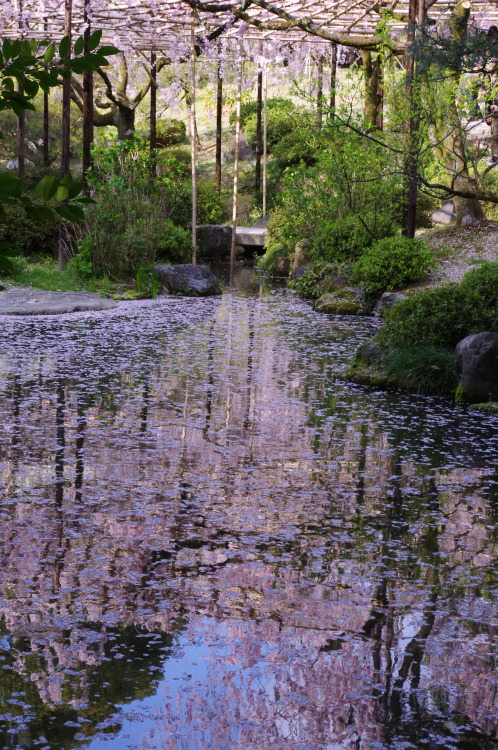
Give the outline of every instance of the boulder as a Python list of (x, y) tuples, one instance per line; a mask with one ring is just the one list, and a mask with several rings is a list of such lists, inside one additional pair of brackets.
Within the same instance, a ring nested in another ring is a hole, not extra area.
[(304, 266), (308, 263), (308, 256), (307, 251), (309, 244), (308, 240), (305, 239), (298, 242), (295, 247), (294, 252), (291, 269), (292, 274), (300, 268)]
[(458, 343), (455, 352), (457, 368), (461, 375), (459, 391), (460, 390), (462, 399), (475, 402), (479, 401), (498, 400), (498, 339), (495, 333), (486, 332), (469, 335)]
[(290, 272), (291, 263), (289, 258), (284, 256), (277, 256), (274, 260), (271, 266), (268, 270), (269, 275), (288, 277)]
[(198, 244), (202, 251), (209, 256), (222, 257), (226, 257), (230, 254), (232, 230), (231, 226), (225, 225), (204, 225), (197, 227), (197, 238)]
[[(255, 158), (255, 153), (248, 143), (245, 136), (241, 133), (239, 144), (239, 160), (250, 160)], [(234, 160), (235, 155), (236, 141), (235, 136), (232, 136), (228, 141), (226, 150), (224, 151), (223, 156), (225, 162), (229, 162)]]
[(167, 293), (188, 296), (207, 296), (220, 294), (220, 288), (218, 280), (211, 270), (205, 266), (191, 264), (167, 265), (158, 263), (154, 265), (154, 270), (159, 281)]
[(353, 287), (345, 287), (333, 292), (323, 295), (315, 301), (314, 306), (315, 311), (325, 313), (347, 315), (366, 315), (368, 311), (364, 303), (361, 290)]
[(360, 346), (356, 354), (356, 358), (360, 361), (368, 365), (372, 364), (379, 360), (381, 356), (381, 350), (377, 342), (373, 339), (367, 341)]
[(305, 265), (301, 266), (291, 273), (290, 278), (292, 280), (298, 280), (302, 278), (305, 274), (309, 266), (308, 265)]
[(395, 292), (384, 292), (381, 296), (375, 308), (374, 315), (378, 317), (382, 317), (386, 311), (390, 309), (400, 302), (407, 299), (407, 295)]

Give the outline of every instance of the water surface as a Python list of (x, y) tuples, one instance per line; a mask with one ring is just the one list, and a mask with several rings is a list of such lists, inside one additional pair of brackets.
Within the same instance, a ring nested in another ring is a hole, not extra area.
[(377, 325), (370, 319), (321, 316), (292, 294), (272, 288), (245, 269), (245, 284), (217, 299), (168, 298), (125, 304), (110, 312), (38, 318), (0, 319), (0, 484), (2, 488), (0, 570), (0, 748), (177, 749), (306, 750), (410, 748), (498, 748), (497, 596), (498, 424), (495, 416), (475, 413), (446, 401), (353, 386), (339, 379), (348, 358)]

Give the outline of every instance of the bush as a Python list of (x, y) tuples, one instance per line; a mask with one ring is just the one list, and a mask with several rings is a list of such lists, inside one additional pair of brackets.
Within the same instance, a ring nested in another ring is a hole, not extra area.
[(0, 241), (8, 242), (10, 246), (25, 257), (37, 257), (49, 255), (54, 255), (57, 251), (60, 222), (39, 224), (29, 219), (20, 205), (4, 205), (5, 216), (0, 225)]
[(459, 341), (469, 334), (493, 329), (495, 325), (496, 309), (485, 307), (485, 302), (474, 293), (458, 284), (449, 284), (445, 286), (414, 295), (396, 305), (385, 314), (383, 327), (379, 336), (381, 343), (389, 348), (417, 345), (428, 345), (453, 349)]
[(388, 350), (383, 357), (383, 365), (388, 375), (393, 378), (398, 386), (417, 393), (441, 395), (453, 392), (457, 383), (453, 351), (443, 347), (417, 345), (410, 347), (402, 347)]
[[(295, 130), (298, 125), (299, 119), (291, 116), (289, 107), (284, 107), (280, 106), (267, 110), (267, 152), (272, 152), (273, 148), (282, 138)], [(255, 114), (248, 117), (245, 122), (244, 129), (248, 143), (254, 149), (256, 145), (257, 135), (257, 117)]]
[(156, 248), (156, 259), (170, 263), (182, 263), (189, 262), (192, 251), (192, 236), (190, 231), (181, 227), (177, 226), (167, 219), (164, 223), (162, 236), (158, 240)]
[(388, 215), (366, 213), (361, 218), (354, 214), (347, 214), (340, 218), (323, 220), (318, 226), (310, 248), (310, 257), (317, 259), (322, 259), (328, 262), (353, 260), (357, 258), (376, 241), (390, 235), (399, 228), (393, 223)]
[(215, 181), (199, 181), (197, 185), (197, 225), (210, 224), (218, 224), (226, 220), (226, 214), (217, 189)]
[(164, 148), (178, 144), (184, 143), (186, 140), (186, 126), (183, 121), (174, 119), (167, 119), (163, 120), (159, 119), (156, 124), (156, 143), (158, 148)]
[(466, 290), (473, 293), (482, 298), (485, 302), (486, 306), (496, 306), (498, 303), (498, 262), (483, 262), (479, 266), (467, 273), (461, 282), (461, 287)]
[[(294, 109), (294, 105), (292, 101), (284, 98), (276, 97), (274, 98), (267, 99), (267, 115), (270, 110), (276, 109), (285, 110), (290, 113)], [(244, 128), (247, 120), (252, 117), (257, 117), (257, 101), (251, 101), (249, 102), (242, 103), (240, 117), (241, 127)], [(236, 121), (236, 110), (230, 114), (229, 121), (230, 125), (235, 125)]]
[(310, 166), (316, 163), (318, 157), (317, 150), (310, 137), (311, 134), (305, 130), (295, 129), (282, 137), (274, 146), (272, 152), (274, 156), (280, 163), (282, 167), (291, 166), (303, 163)]
[(327, 278), (332, 276), (337, 276), (341, 270), (337, 264), (333, 264), (321, 261), (311, 264), (306, 268), (301, 278), (289, 281), (288, 286), (297, 291), (300, 296), (307, 299), (317, 299), (324, 294), (324, 290), (323, 285)]
[(377, 295), (385, 291), (391, 291), (411, 282), (423, 279), (434, 264), (434, 258), (432, 253), (421, 240), (398, 237), (386, 237), (371, 245), (354, 264), (352, 272), (352, 280), (356, 283), (360, 283), (367, 295)]

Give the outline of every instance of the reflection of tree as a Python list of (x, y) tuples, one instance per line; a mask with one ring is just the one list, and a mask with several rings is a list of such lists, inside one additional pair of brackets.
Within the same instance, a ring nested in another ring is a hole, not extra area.
[[(98, 733), (113, 734), (121, 728), (120, 710), (116, 707), (154, 694), (163, 675), (164, 663), (171, 651), (172, 635), (148, 631), (135, 626), (116, 628), (106, 628), (99, 624), (87, 624), (74, 631), (61, 632), (55, 641), (44, 635), (10, 635), (3, 625), (0, 629), (2, 642), (9, 641), (9, 652), (3, 652), (2, 689), (0, 695), (0, 742), (9, 748), (17, 734), (24, 748), (36, 747), (45, 736), (52, 750), (76, 747)], [(57, 684), (53, 683), (53, 673), (58, 675)]]

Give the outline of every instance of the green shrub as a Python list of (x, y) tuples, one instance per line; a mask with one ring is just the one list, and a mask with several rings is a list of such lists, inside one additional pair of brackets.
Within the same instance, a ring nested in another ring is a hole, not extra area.
[(5, 205), (5, 218), (0, 225), (0, 241), (8, 242), (16, 251), (27, 257), (37, 257), (49, 255), (54, 255), (57, 251), (60, 222), (41, 224), (33, 221), (27, 217), (20, 205)]
[(340, 273), (340, 269), (337, 264), (333, 264), (322, 261), (323, 262), (315, 262), (307, 266), (301, 278), (289, 281), (288, 286), (298, 292), (301, 297), (308, 299), (317, 299), (325, 292), (322, 286), (328, 276), (336, 276)]
[(411, 282), (423, 279), (434, 264), (434, 258), (432, 253), (421, 240), (409, 239), (400, 236), (398, 237), (387, 237), (376, 242), (369, 247), (354, 264), (352, 272), (352, 280), (356, 283), (360, 283), (367, 295), (377, 295), (385, 291), (391, 291)]
[(399, 387), (418, 393), (438, 395), (449, 394), (455, 389), (457, 382), (453, 350), (443, 347), (415, 345), (410, 347), (403, 346), (388, 350), (383, 357), (383, 365), (388, 375), (396, 382)]
[[(295, 106), (291, 100), (277, 97), (267, 99), (267, 113), (271, 110), (276, 109), (285, 110), (291, 113)], [(247, 120), (252, 117), (257, 116), (257, 101), (250, 101), (242, 104), (240, 117), (241, 127), (244, 128)], [(235, 125), (236, 121), (236, 111), (234, 111), (230, 114), (229, 121), (230, 125)]]
[(162, 234), (157, 243), (156, 248), (156, 259), (170, 263), (182, 263), (189, 262), (192, 251), (192, 235), (190, 231), (174, 224), (170, 221), (166, 220), (163, 225)]
[(461, 287), (464, 289), (474, 293), (485, 301), (486, 306), (496, 306), (498, 302), (498, 262), (484, 262), (466, 274), (461, 282)]
[(348, 214), (339, 218), (322, 220), (317, 226), (315, 235), (311, 243), (310, 254), (312, 258), (325, 260), (331, 262), (353, 260), (357, 258), (377, 240), (388, 236), (399, 228), (388, 215), (366, 213), (361, 218), (355, 214)]
[(459, 341), (469, 334), (481, 331), (492, 330), (495, 323), (496, 309), (486, 307), (486, 303), (472, 292), (458, 284), (450, 284), (414, 295), (399, 303), (386, 313), (383, 326), (378, 339), (388, 348), (418, 345), (428, 345), (453, 349)]
[(174, 119), (158, 119), (156, 125), (156, 143), (158, 148), (164, 148), (178, 144), (184, 143), (186, 140), (186, 126), (183, 121)]
[(157, 171), (159, 176), (170, 175), (173, 169), (179, 179), (190, 179), (191, 173), (191, 151), (181, 147), (171, 147), (173, 148), (160, 149), (157, 155)]
[(312, 165), (316, 163), (318, 156), (316, 147), (312, 140), (311, 133), (300, 129), (295, 129), (283, 136), (274, 146), (272, 151), (273, 155), (280, 163), (282, 167), (287, 167), (303, 163), (307, 165)]
[[(201, 225), (206, 224), (219, 224), (226, 220), (226, 214), (215, 183), (216, 182), (204, 180), (197, 183), (197, 224)], [(191, 206), (191, 196), (190, 201)]]
[[(288, 107), (284, 107), (280, 106), (267, 110), (267, 149), (269, 153), (272, 152), (274, 146), (285, 136), (294, 131), (298, 124), (298, 119), (292, 116)], [(248, 117), (245, 122), (244, 129), (248, 143), (254, 149), (256, 145), (257, 135), (257, 118), (255, 114)]]

